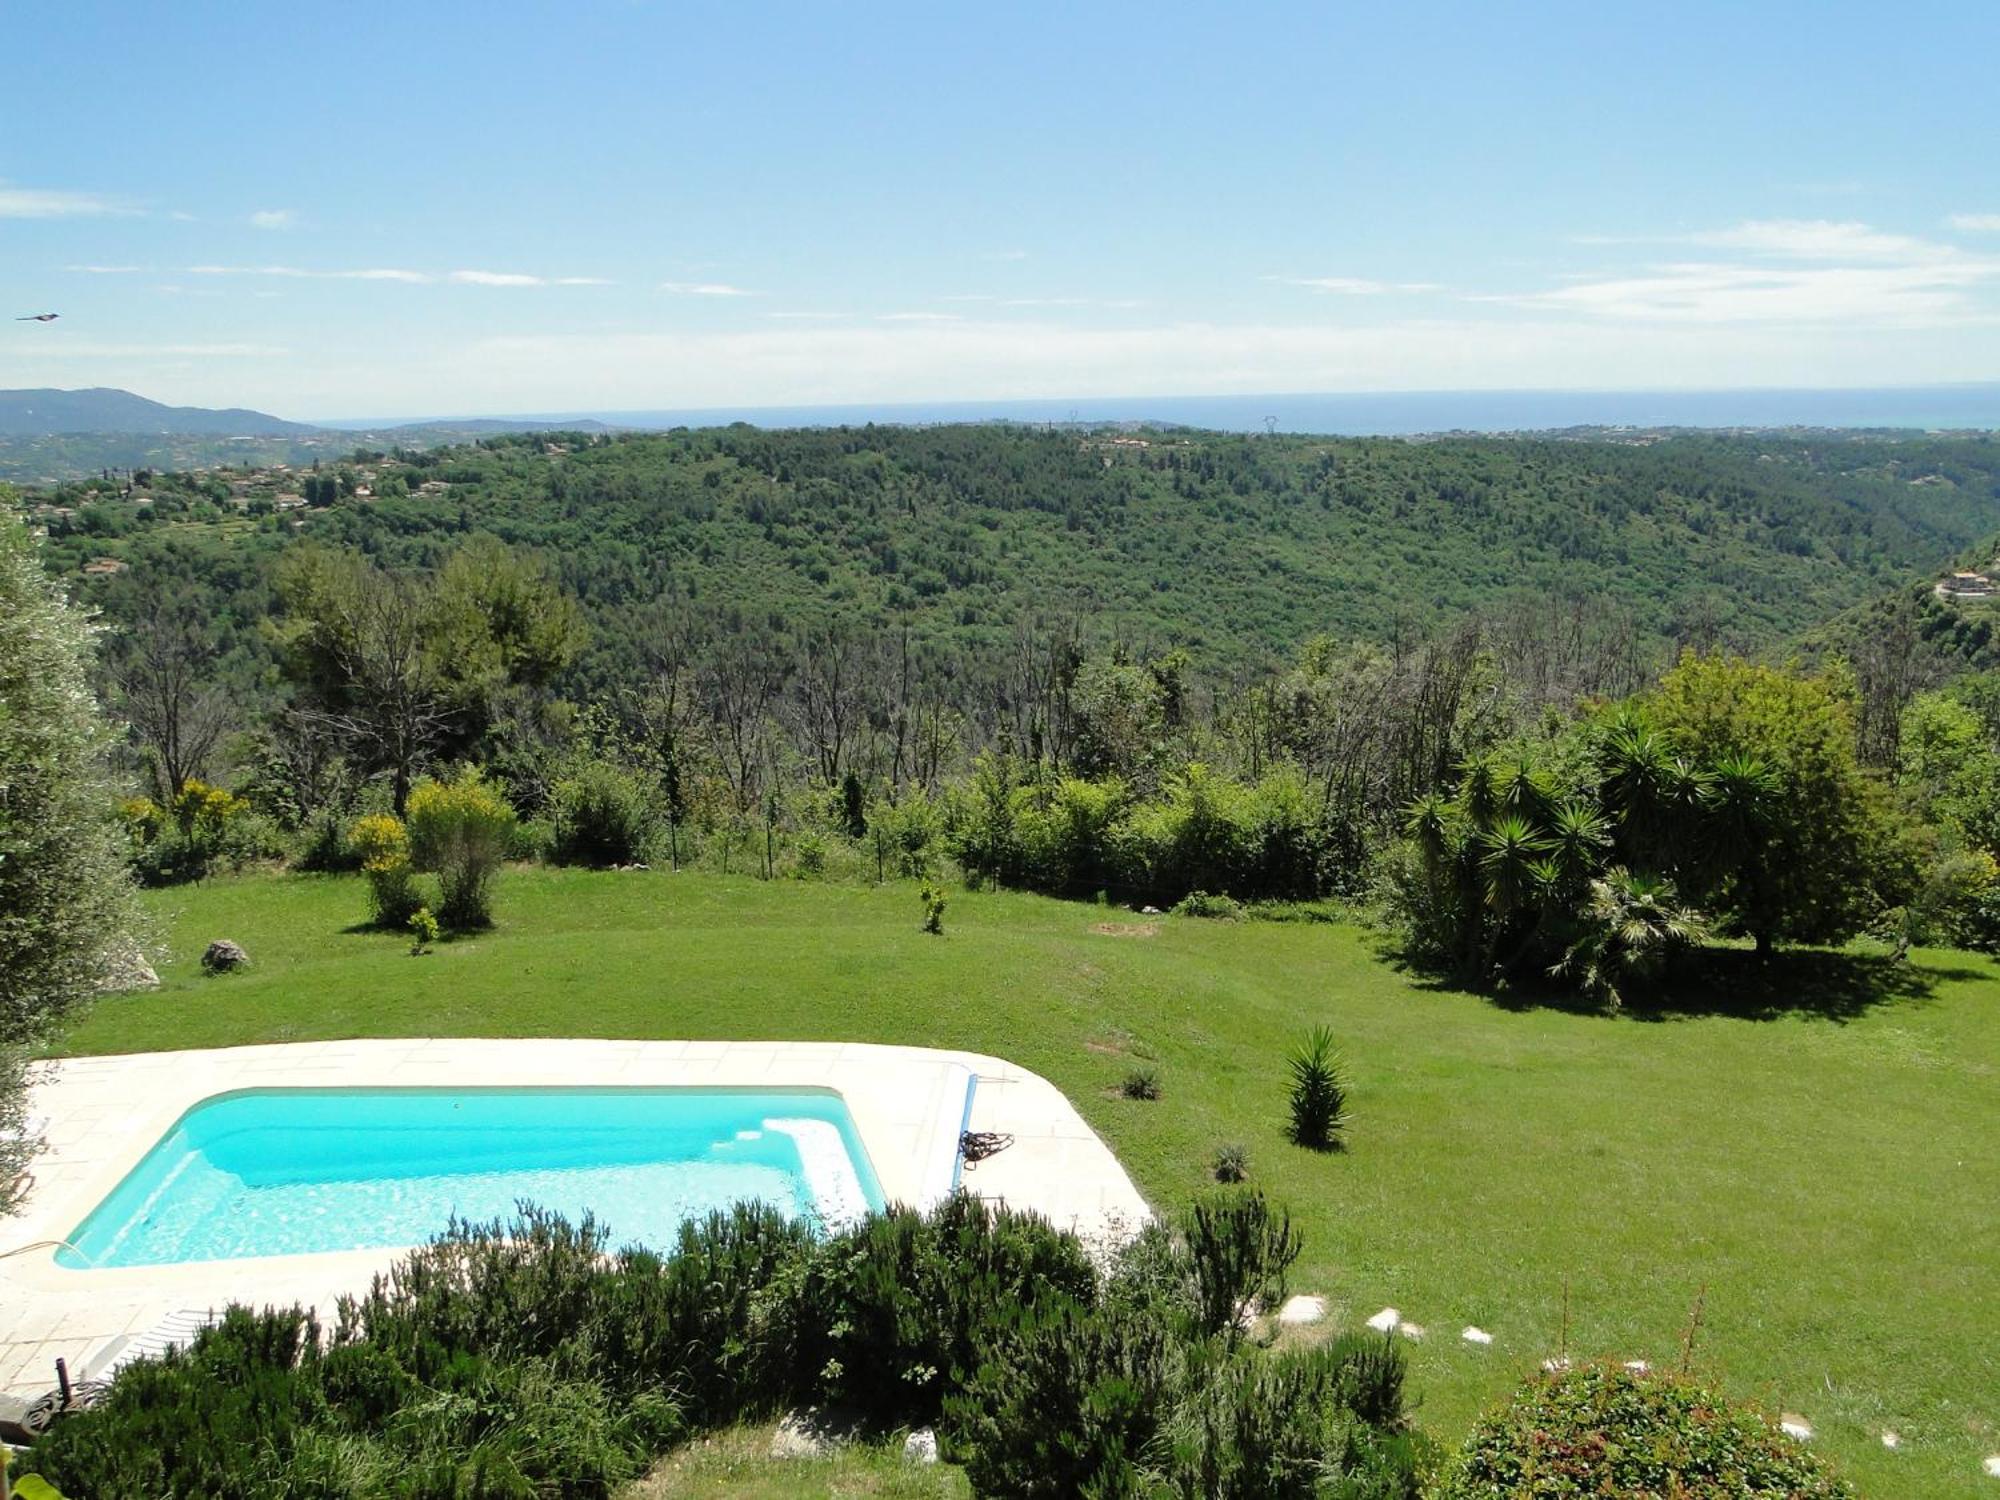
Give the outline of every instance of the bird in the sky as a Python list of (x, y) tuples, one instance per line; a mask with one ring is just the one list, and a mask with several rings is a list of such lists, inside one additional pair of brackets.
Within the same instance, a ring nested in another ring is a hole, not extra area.
[(17, 317), (15, 321), (34, 321), (42, 323), (49, 323), (57, 320), (60, 315), (51, 311), (46, 313)]

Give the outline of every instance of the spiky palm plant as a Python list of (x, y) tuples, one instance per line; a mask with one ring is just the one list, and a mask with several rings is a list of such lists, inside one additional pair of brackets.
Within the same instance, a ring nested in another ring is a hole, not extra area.
[(1315, 1150), (1331, 1150), (1337, 1147), (1348, 1120), (1347, 1092), (1331, 1029), (1323, 1025), (1316, 1027), (1288, 1059), (1292, 1080), (1290, 1100), (1290, 1137), (1296, 1144)]
[(1550, 969), (1552, 976), (1569, 979), (1611, 1011), (1622, 1008), (1624, 986), (1653, 975), (1673, 953), (1703, 942), (1708, 926), (1699, 912), (1681, 904), (1671, 882), (1617, 867), (1590, 883), (1589, 899), (1577, 918), (1577, 930), (1563, 957)]

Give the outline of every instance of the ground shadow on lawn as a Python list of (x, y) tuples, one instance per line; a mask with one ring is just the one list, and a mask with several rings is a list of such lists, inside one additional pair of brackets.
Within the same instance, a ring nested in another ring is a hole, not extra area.
[[(1985, 971), (1865, 952), (1800, 948), (1760, 956), (1746, 948), (1714, 947), (1687, 958), (1667, 981), (1628, 995), (1622, 1014), (1632, 1019), (1655, 1021), (1708, 1017), (1766, 1020), (1801, 1014), (1845, 1023), (1883, 1006), (1926, 1002), (1940, 983), (1983, 978)], [(1464, 986), (1444, 977), (1416, 972), (1420, 987), (1438, 990), (1471, 990), (1505, 1010), (1555, 1009), (1580, 1014), (1604, 1013), (1596, 1002), (1555, 982), (1518, 982), (1487, 988)]]

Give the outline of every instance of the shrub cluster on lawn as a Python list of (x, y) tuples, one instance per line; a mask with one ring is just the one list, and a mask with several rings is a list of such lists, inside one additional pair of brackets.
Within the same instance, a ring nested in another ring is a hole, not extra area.
[(1674, 1496), (1682, 1500), (1852, 1500), (1853, 1490), (1821, 1461), (1756, 1411), (1732, 1405), (1691, 1380), (1614, 1365), (1588, 1365), (1532, 1378), (1513, 1400), (1478, 1424), (1448, 1471), (1435, 1500), (1512, 1500), (1523, 1495), (1552, 1500), (1613, 1495)]
[(931, 1423), (982, 1494), (1350, 1497), (1354, 1500), (1414, 1500), (1421, 1439), (1404, 1429), (1399, 1351), (1375, 1336), (1277, 1354), (1243, 1339), (1236, 1312), (1245, 1299), (1279, 1286), (1297, 1239), (1257, 1195), (1235, 1192), (1205, 1206), (1184, 1235), (1151, 1228), (1104, 1273), (1074, 1239), (1037, 1219), (956, 1197), (926, 1215), (896, 1209), (828, 1237), (752, 1205), (685, 1227), (671, 1253), (612, 1249), (600, 1227), (525, 1210), (518, 1223), (455, 1228), (342, 1306), (331, 1331), (302, 1311), (232, 1311), (189, 1350), (127, 1368), (98, 1408), (62, 1420), (23, 1461), (69, 1494), (432, 1500), (607, 1496), (689, 1435), (798, 1406), (833, 1406), (885, 1430)]

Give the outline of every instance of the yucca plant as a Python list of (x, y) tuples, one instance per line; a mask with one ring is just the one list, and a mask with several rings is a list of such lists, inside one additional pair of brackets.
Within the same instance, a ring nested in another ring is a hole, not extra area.
[(1347, 1092), (1331, 1029), (1323, 1025), (1316, 1027), (1288, 1059), (1292, 1080), (1290, 1100), (1290, 1137), (1296, 1144), (1315, 1150), (1331, 1150), (1340, 1146), (1342, 1133), (1348, 1121)]

